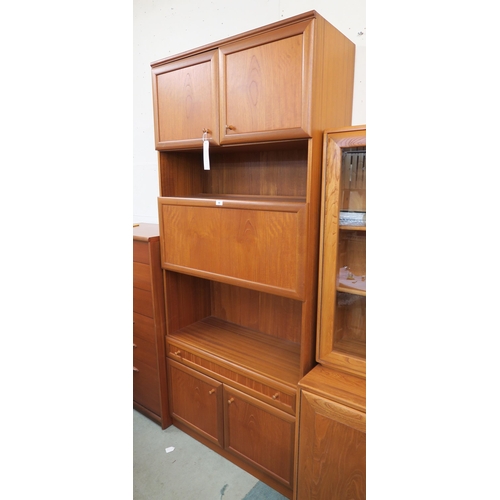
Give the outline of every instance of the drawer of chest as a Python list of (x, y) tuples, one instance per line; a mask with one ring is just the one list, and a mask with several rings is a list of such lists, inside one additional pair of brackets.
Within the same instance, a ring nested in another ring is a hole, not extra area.
[(137, 241), (133, 240), (133, 261), (149, 265), (150, 261), (149, 256), (149, 246), (147, 242)]
[(146, 290), (151, 290), (151, 269), (149, 265), (141, 263), (133, 262), (133, 287), (140, 288)]
[(143, 406), (159, 416), (161, 411), (161, 406), (159, 382), (158, 371), (154, 368), (140, 360), (134, 360), (133, 375), (133, 398), (135, 402)]
[(133, 290), (133, 311), (148, 317), (154, 318), (154, 314), (152, 297), (152, 293), (153, 292), (134, 287)]
[(133, 312), (133, 332), (134, 338), (139, 337), (151, 343), (156, 343), (156, 335), (155, 326), (153, 318), (140, 314)]
[(238, 372), (225, 365), (225, 363), (215, 360), (211, 360), (209, 355), (206, 357), (190, 351), (183, 346), (180, 347), (170, 342), (167, 336), (167, 357), (173, 359), (214, 378), (222, 382), (227, 383), (273, 406), (293, 415), (295, 415), (296, 405), (296, 389), (280, 387), (280, 384), (273, 385), (271, 380), (251, 374), (249, 370), (244, 373)]
[(134, 334), (133, 341), (133, 355), (134, 365), (139, 361), (149, 366), (155, 370), (157, 370), (157, 364), (156, 347), (154, 343), (144, 339)]

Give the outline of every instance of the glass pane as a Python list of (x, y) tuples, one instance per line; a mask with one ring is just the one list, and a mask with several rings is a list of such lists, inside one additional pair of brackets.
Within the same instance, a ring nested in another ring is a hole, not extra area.
[(342, 159), (340, 189), (340, 225), (366, 226), (366, 148), (349, 148), (342, 151)]
[(339, 216), (340, 226), (338, 242), (337, 269), (337, 285), (336, 308), (334, 332), (334, 350), (366, 359), (366, 148), (349, 148), (343, 150), (340, 183), (340, 212)]

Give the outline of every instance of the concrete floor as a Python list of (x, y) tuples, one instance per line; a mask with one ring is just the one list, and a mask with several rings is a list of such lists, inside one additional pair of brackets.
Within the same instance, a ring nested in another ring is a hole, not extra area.
[[(263, 494), (262, 498), (287, 499), (261, 483), (254, 477), (173, 426), (164, 430), (158, 425), (133, 409), (133, 460), (134, 500), (242, 500), (253, 487), (266, 488), (271, 497)], [(174, 447), (173, 451), (167, 453), (166, 448)]]

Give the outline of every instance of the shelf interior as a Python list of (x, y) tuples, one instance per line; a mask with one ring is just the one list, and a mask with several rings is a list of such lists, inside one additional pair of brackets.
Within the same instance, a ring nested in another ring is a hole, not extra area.
[(295, 143), (287, 143), (286, 146), (278, 144), (269, 149), (250, 149), (230, 148), (224, 151), (216, 150), (210, 153), (210, 170), (204, 170), (202, 151), (175, 151), (161, 152), (159, 157), (160, 179), (160, 197), (184, 197), (205, 195), (210, 196), (276, 197), (290, 197), (306, 200), (307, 194), (308, 141), (299, 141)]
[(300, 348), (298, 344), (284, 340), (259, 332), (210, 316), (168, 335), (168, 339), (174, 339), (217, 358), (224, 363), (237, 366), (294, 387), (299, 383), (299, 368)]

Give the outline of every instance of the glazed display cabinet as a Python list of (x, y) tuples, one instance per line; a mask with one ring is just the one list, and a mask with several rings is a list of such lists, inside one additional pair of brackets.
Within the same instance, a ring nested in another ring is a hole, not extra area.
[(296, 500), (364, 500), (366, 496), (366, 303), (367, 285), (366, 262), (366, 126), (352, 126), (326, 132), (324, 136), (324, 161), (322, 189), (319, 283), (316, 365), (299, 383), (297, 436), (296, 443), (296, 483), (294, 492)]

